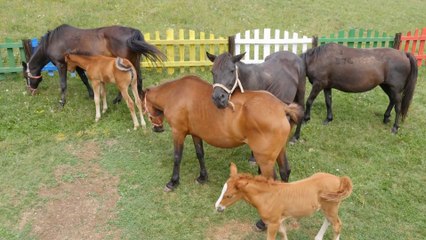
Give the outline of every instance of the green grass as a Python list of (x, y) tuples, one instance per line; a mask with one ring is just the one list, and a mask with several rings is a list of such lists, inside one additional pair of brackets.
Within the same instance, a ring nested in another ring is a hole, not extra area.
[[(84, 86), (79, 79), (69, 78), (67, 103), (64, 109), (59, 108), (59, 85), (57, 77), (44, 77), (38, 96), (27, 96), (21, 75), (7, 75), (0, 84), (0, 239), (32, 239), (30, 224), (20, 231), (18, 227), (24, 211), (45, 205), (46, 199), (39, 195), (39, 188), (57, 186), (53, 171), (60, 165), (78, 166), (82, 161), (66, 150), (71, 146), (81, 146), (92, 140), (101, 147), (99, 162), (104, 170), (120, 178), (119, 191), (121, 198), (116, 207), (117, 216), (109, 225), (120, 229), (122, 239), (213, 239), (216, 231), (230, 221), (252, 224), (258, 218), (255, 209), (242, 202), (233, 206), (222, 214), (216, 213), (213, 206), (228, 175), (229, 161), (235, 162), (241, 171), (256, 174), (256, 169), (247, 165), (248, 148), (220, 149), (205, 145), (206, 163), (210, 178), (207, 184), (199, 185), (194, 182), (199, 170), (191, 139), (187, 138), (181, 169), (181, 183), (175, 192), (165, 194), (162, 189), (171, 177), (173, 152), (170, 128), (160, 135), (149, 131), (133, 131), (129, 112), (125, 104), (111, 105), (98, 123), (94, 122), (95, 111), (93, 101), (89, 100)], [(288, 155), (293, 169), (291, 180), (301, 179), (319, 171), (350, 176), (354, 183), (354, 192), (341, 206), (341, 217), (344, 224), (342, 239), (422, 239), (426, 235), (425, 174), (426, 168), (424, 143), (426, 116), (425, 67), (420, 72), (415, 95), (407, 118), (397, 135), (390, 134), (391, 125), (382, 124), (383, 113), (387, 105), (387, 97), (379, 88), (360, 94), (349, 94), (333, 91), (334, 121), (327, 126), (321, 125), (326, 115), (323, 94), (319, 95), (312, 108), (312, 120), (302, 128), (302, 141), (288, 147)], [(426, 26), (424, 15), (426, 5), (417, 0), (400, 2), (378, 1), (354, 1), (343, 4), (338, 1), (236, 1), (179, 1), (139, 1), (131, 3), (118, 3), (114, 1), (78, 1), (71, 4), (60, 1), (38, 1), (32, 4), (22, 1), (4, 1), (0, 10), (0, 36), (18, 39), (39, 36), (60, 24), (67, 23), (82, 27), (95, 27), (113, 24), (121, 24), (136, 27), (145, 32), (162, 31), (168, 28), (187, 28), (227, 36), (243, 30), (267, 27), (300, 32), (309, 36), (335, 32), (340, 29), (358, 28), (370, 28), (389, 33), (403, 32)], [(289, 232), (289, 239), (312, 239), (321, 225), (322, 217), (318, 213), (314, 217), (302, 220), (300, 230)], [(175, 77), (153, 71), (145, 72), (144, 87)], [(233, 238), (264, 239), (265, 235), (261, 233), (243, 232)], [(63, 181), (70, 182), (86, 176), (78, 172), (73, 175), (64, 175)], [(117, 92), (113, 86), (108, 87), (109, 104)], [(205, 79), (211, 80), (209, 71), (196, 73)]]

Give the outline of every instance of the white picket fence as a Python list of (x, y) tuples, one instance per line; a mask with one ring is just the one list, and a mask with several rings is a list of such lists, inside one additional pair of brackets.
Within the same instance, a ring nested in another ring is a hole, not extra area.
[(274, 31), (274, 36), (271, 36), (271, 29), (267, 28), (263, 30), (263, 36), (261, 36), (259, 28), (252, 31), (248, 30), (244, 32), (244, 37), (241, 33), (235, 34), (235, 54), (246, 53), (242, 61), (250, 64), (263, 62), (266, 57), (272, 53), (283, 50), (292, 52), (296, 54), (300, 54), (304, 52), (312, 46), (312, 39), (303, 35), (300, 39), (298, 33), (292, 33), (292, 37), (288, 31), (282, 32), (278, 29)]

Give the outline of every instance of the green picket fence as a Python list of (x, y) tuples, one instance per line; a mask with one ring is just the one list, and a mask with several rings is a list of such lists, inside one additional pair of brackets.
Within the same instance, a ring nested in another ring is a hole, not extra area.
[(22, 72), (22, 68), (21, 61), (26, 61), (26, 57), (22, 42), (23, 41), (14, 41), (10, 39), (5, 39), (5, 41), (1, 43), (0, 44), (0, 77), (3, 77), (4, 74), (11, 73), (18, 73)]
[(350, 29), (349, 31), (341, 30), (336, 34), (334, 33), (330, 34), (327, 38), (327, 36), (318, 37), (317, 42), (317, 46), (332, 42), (348, 46), (354, 48), (366, 48), (387, 47), (394, 48), (395, 35), (389, 35), (383, 32), (383, 33), (373, 30), (366, 30), (362, 29)]

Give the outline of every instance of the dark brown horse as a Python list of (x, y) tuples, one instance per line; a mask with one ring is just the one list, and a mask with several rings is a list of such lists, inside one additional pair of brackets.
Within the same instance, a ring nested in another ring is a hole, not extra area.
[[(64, 106), (66, 102), (67, 76), (67, 67), (64, 57), (65, 53), (72, 51), (81, 52), (92, 55), (101, 55), (113, 57), (119, 57), (129, 59), (136, 69), (138, 85), (138, 91), (142, 94), (142, 79), (140, 67), (141, 54), (152, 61), (161, 61), (165, 56), (154, 46), (145, 41), (143, 35), (139, 30), (127, 27), (119, 26), (114, 26), (91, 29), (81, 29), (66, 25), (62, 25), (47, 33), (41, 38), (39, 46), (29, 60), (28, 63), (22, 62), (23, 68), (23, 74), (26, 79), (28, 88), (33, 95), (42, 79), (41, 70), (50, 60), (58, 69), (60, 78), (61, 94), (61, 105)], [(89, 85), (87, 77), (81, 68), (75, 69), (86, 86), (90, 97), (93, 97), (93, 91)]]
[(331, 89), (334, 88), (346, 92), (364, 92), (372, 89), (379, 85), (388, 96), (389, 100), (389, 104), (384, 114), (384, 123), (389, 123), (390, 114), (393, 107), (395, 110), (395, 121), (391, 132), (397, 133), (401, 116), (403, 121), (406, 116), (414, 93), (418, 72), (415, 56), (409, 53), (405, 53), (391, 48), (359, 49), (350, 48), (332, 43), (309, 49), (309, 50), (301, 56), (305, 63), (307, 76), (312, 85), (312, 89), (306, 103), (306, 108), (304, 120), (309, 122), (311, 106), (314, 100), (320, 91), (324, 90), (325, 100), (327, 111), (327, 116), (325, 124), (333, 120), (332, 107), (332, 98)]
[[(233, 56), (229, 53), (224, 53), (218, 56), (216, 56), (207, 52), (208, 58), (214, 63), (212, 69), (214, 88), (212, 95), (213, 100), (216, 106), (220, 108), (225, 108), (228, 104), (228, 99), (240, 83), (241, 90), (265, 90), (271, 93), (283, 102), (287, 104), (294, 102), (304, 107), (304, 100), (306, 79), (305, 68), (302, 59), (294, 53), (286, 51), (279, 51), (266, 57), (264, 62), (260, 64), (246, 64), (240, 61), (245, 53)], [(301, 126), (301, 121), (297, 126), (292, 141), (298, 140), (300, 136)]]
[(223, 148), (233, 148), (247, 143), (253, 152), (261, 171), (261, 174), (270, 179), (274, 176), (274, 164), (278, 163), (280, 175), (283, 180), (287, 181), (290, 173), (290, 169), (285, 155), (287, 142), (291, 129), (291, 123), (299, 122), (303, 115), (301, 107), (296, 104), (286, 105), (267, 91), (248, 91), (243, 94), (236, 90), (231, 99), (234, 105), (233, 109), (229, 108), (219, 109), (213, 103), (210, 97), (213, 91), (212, 85), (195, 76), (186, 76), (180, 79), (165, 83), (156, 87), (146, 89), (144, 102), (149, 119), (158, 127), (162, 127), (163, 117), (167, 120), (172, 130), (174, 149), (174, 165), (172, 178), (166, 186), (165, 190), (169, 191), (175, 188), (179, 182), (180, 165), (185, 137), (191, 134), (200, 166), (200, 175), (196, 180), (201, 183), (205, 182), (208, 178), (204, 160), (203, 140), (213, 146)]

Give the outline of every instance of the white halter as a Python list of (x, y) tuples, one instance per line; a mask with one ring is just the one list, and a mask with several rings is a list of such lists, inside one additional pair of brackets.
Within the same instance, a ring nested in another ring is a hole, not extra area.
[(233, 89), (228, 89), (227, 87), (222, 84), (218, 83), (213, 84), (213, 88), (218, 87), (222, 88), (225, 91), (229, 94), (229, 99), (231, 96), (231, 95), (236, 88), (238, 84), (242, 93), (244, 93), (244, 89), (243, 88), (240, 80), (238, 76), (238, 68), (235, 64), (236, 80), (232, 88)]

